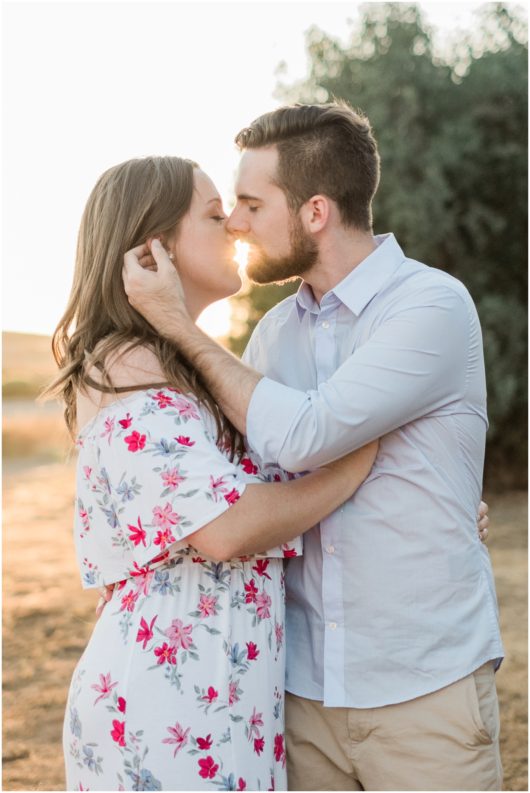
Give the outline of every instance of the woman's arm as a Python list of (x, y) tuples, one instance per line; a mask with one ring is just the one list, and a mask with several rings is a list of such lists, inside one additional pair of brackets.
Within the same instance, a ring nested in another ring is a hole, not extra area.
[(285, 482), (247, 485), (244, 493), (237, 503), (219, 517), (188, 537), (189, 543), (201, 553), (218, 560), (225, 561), (239, 556), (254, 554), (287, 542), (309, 529), (351, 497), (369, 474), (377, 453), (379, 442), (375, 441), (360, 449), (299, 479)]

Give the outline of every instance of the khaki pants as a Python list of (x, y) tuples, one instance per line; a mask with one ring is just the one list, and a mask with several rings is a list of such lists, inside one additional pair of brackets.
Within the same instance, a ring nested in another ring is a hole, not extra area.
[(372, 709), (326, 708), (319, 702), (287, 694), (286, 701), (286, 727), (288, 784), (289, 790), (320, 790), (467, 791), (501, 790), (502, 770), (499, 748), (499, 716), (493, 666), (490, 661), (470, 675), (440, 690), (407, 702)]

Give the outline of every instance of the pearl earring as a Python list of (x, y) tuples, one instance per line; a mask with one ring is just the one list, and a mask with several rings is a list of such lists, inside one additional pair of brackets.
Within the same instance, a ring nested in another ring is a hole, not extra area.
[(168, 255), (170, 260), (173, 261), (174, 259), (174, 254), (170, 252)]

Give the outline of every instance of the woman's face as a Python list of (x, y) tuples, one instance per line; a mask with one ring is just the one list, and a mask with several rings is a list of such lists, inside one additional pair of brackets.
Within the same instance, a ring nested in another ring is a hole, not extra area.
[(235, 238), (226, 229), (226, 218), (218, 191), (209, 177), (202, 170), (194, 169), (194, 187), (192, 201), (189, 211), (180, 223), (175, 237), (168, 239), (166, 244), (181, 278), (190, 314), (197, 316), (207, 305), (237, 292), (241, 286), (241, 280), (238, 274), (238, 267), (233, 258)]

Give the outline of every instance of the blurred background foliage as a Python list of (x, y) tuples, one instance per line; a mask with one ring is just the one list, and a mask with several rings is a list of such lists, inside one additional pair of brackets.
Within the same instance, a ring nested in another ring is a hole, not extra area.
[[(447, 271), (464, 282), (476, 303), (482, 324), (487, 371), (490, 426), (486, 464), (486, 484), (490, 489), (527, 486), (527, 27), (517, 6), (486, 3), (479, 16), (479, 28), (457, 41), (445, 58), (433, 48), (433, 31), (424, 23), (418, 6), (399, 3), (364, 5), (360, 25), (352, 29), (346, 46), (314, 27), (308, 32), (306, 42), (310, 62), (309, 75), (303, 82), (278, 87), (278, 97), (284, 101), (309, 103), (343, 99), (369, 116), (379, 146), (383, 175), (374, 203), (374, 232), (393, 231), (408, 256)], [(228, 340), (231, 348), (240, 355), (256, 323), (267, 310), (298, 288), (297, 280), (283, 285), (262, 287), (250, 286), (232, 302), (239, 332)]]

